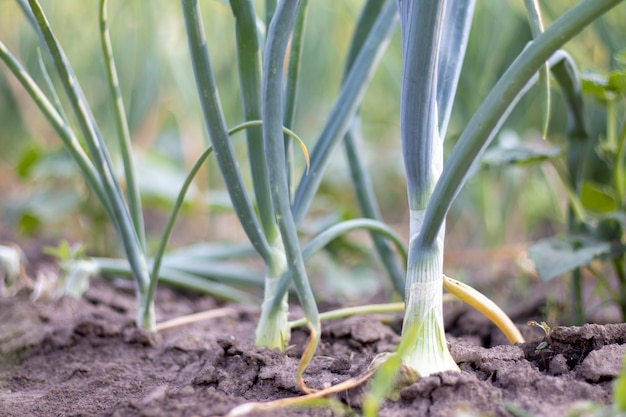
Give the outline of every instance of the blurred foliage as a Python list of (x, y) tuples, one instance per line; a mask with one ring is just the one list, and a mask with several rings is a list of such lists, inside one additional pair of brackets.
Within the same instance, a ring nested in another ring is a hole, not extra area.
[[(548, 280), (573, 270), (574, 276), (579, 275), (578, 268), (587, 267), (597, 280), (594, 287), (605, 292), (605, 297), (620, 307), (623, 322), (626, 318), (626, 244), (623, 239), (626, 216), (625, 206), (626, 202), (626, 163), (624, 159), (626, 143), (626, 74), (622, 51), (617, 57), (617, 67), (605, 76), (596, 72), (582, 74), (582, 94), (591, 99), (587, 101), (588, 108), (603, 110), (605, 115), (605, 125), (592, 128), (589, 132), (592, 147), (581, 162), (584, 168), (581, 187), (574, 197), (580, 201), (572, 201), (572, 206), (581, 207), (571, 212), (577, 216), (572, 218), (565, 236), (555, 236), (540, 241), (529, 248), (529, 254), (542, 278)], [(585, 322), (582, 293), (580, 299), (580, 317), (575, 317), (576, 325)], [(604, 271), (611, 267), (615, 280), (607, 278)], [(599, 261), (605, 261), (601, 271), (596, 268)]]
[[(150, 181), (141, 185), (150, 208), (156, 210), (171, 198), (170, 191), (206, 144), (185, 37), (180, 2), (167, 0), (109, 1), (110, 31), (131, 131), (142, 171)], [(0, 192), (0, 218), (4, 227), (35, 233), (45, 223), (46, 233), (91, 232), (102, 216), (89, 202), (90, 194), (76, 176), (55, 135), (20, 86), (4, 69), (0, 70), (0, 173), (4, 174)], [(451, 214), (448, 230), (454, 234), (452, 246), (479, 246), (528, 241), (547, 234), (564, 224), (564, 199), (552, 174), (540, 169), (501, 169), (478, 172), (460, 196)], [(295, 130), (309, 145), (315, 140), (337, 95), (350, 35), (362, 2), (357, 0), (311, 1), (304, 52)], [(400, 36), (397, 32), (366, 94), (360, 115), (363, 123), (364, 150), (385, 219), (394, 224), (406, 220), (406, 192), (402, 171), (398, 121), (401, 65)], [(479, 2), (450, 125), (447, 150), (500, 75), (531, 38), (523, 2), (512, 0), (505, 2)], [(93, 2), (41, 1), (81, 82), (105, 136), (112, 141), (115, 133), (99, 42), (97, 5)], [(214, 0), (202, 3), (208, 42), (228, 126), (242, 123), (233, 20), (227, 3)], [(621, 5), (566, 46), (580, 68), (606, 74), (615, 67), (619, 51), (626, 43), (626, 5)], [(41, 74), (37, 61), (37, 38), (14, 1), (0, 1), (0, 38), (34, 74)], [(333, 206), (338, 212), (358, 215), (342, 153), (338, 152), (329, 169), (316, 208), (322, 212)], [(536, 141), (542, 128), (541, 93), (533, 90), (517, 107), (504, 128), (523, 144)], [(198, 208), (194, 215), (207, 215), (207, 200), (223, 207), (223, 185), (214, 161), (197, 182), (196, 198), (190, 204)], [(566, 121), (562, 100), (555, 93), (548, 142), (556, 146), (563, 144)], [(547, 25), (577, 1), (541, 1)], [(605, 126), (605, 116), (601, 108), (590, 113), (590, 126)], [(244, 141), (235, 141), (238, 152), (245, 153)], [(256, 1), (258, 15), (263, 15), (263, 1)], [(88, 206), (93, 218), (81, 215)]]

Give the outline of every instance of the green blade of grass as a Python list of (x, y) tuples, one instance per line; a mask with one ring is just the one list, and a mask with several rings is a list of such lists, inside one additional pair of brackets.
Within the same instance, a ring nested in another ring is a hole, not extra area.
[(101, 43), (107, 75), (108, 86), (113, 103), (120, 153), (122, 158), (124, 170), (124, 177), (126, 184), (127, 201), (136, 234), (141, 245), (145, 248), (145, 233), (140, 193), (132, 157), (132, 147), (124, 103), (121, 92), (112, 49), (108, 26), (107, 7), (107, 0), (101, 0), (100, 5), (100, 29)]
[[(292, 129), (294, 123), (296, 111), (296, 103), (298, 95), (301, 62), (302, 58), (304, 41), (304, 33), (306, 25), (308, 13), (308, 0), (302, 0), (292, 35), (287, 74), (287, 78), (285, 90), (285, 109), (283, 119), (283, 123), (286, 128)], [(291, 137), (285, 136), (285, 154), (288, 182), (290, 190), (290, 200), (293, 196), (294, 186), (294, 167)]]
[[(542, 138), (547, 138), (549, 126), (551, 109), (550, 66), (546, 64), (540, 71), (539, 83), (543, 90), (543, 98), (542, 105), (544, 109), (543, 114), (544, 118), (542, 132)], [(535, 38), (544, 31), (543, 23), (541, 17), (541, 12), (538, 0), (523, 0), (527, 11), (532, 36)]]
[[(256, 15), (252, 1), (231, 0), (230, 5), (236, 20), (235, 30), (236, 28), (237, 52), (244, 119), (248, 121), (261, 119), (261, 51), (256, 24)], [(247, 137), (248, 155), (257, 207), (264, 233), (268, 242), (273, 242), (278, 236), (278, 229), (274, 217), (269, 185), (268, 172), (265, 162), (265, 153), (262, 127), (248, 128), (246, 132)]]

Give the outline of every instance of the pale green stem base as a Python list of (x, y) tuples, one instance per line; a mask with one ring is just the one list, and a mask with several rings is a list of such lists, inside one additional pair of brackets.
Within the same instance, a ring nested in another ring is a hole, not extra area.
[(406, 316), (403, 332), (403, 337), (407, 334), (415, 338), (412, 347), (408, 349), (403, 358), (403, 363), (416, 371), (423, 377), (436, 373), (450, 370), (455, 371), (460, 370), (449, 352), (444, 330), (442, 308), (442, 279), (428, 282), (416, 282), (411, 285), (408, 297), (408, 305), (414, 306), (414, 310)]
[(257, 346), (263, 346), (273, 349), (277, 348), (281, 350), (285, 350), (290, 338), (290, 328), (288, 320), (288, 305), (286, 296), (281, 303), (281, 308), (277, 314), (270, 316), (271, 307), (273, 303), (273, 299), (266, 299), (262, 306), (262, 311), (260, 319), (256, 329), (255, 338), (255, 342)]
[(140, 294), (137, 290), (137, 305), (141, 307), (138, 309), (137, 318), (137, 326), (142, 329), (152, 332), (156, 332), (157, 328), (156, 323), (156, 319), (154, 303), (152, 299), (148, 302), (147, 302), (145, 294)]
[(403, 343), (408, 343), (409, 347), (403, 355), (403, 364), (413, 369), (422, 377), (437, 373), (451, 370), (460, 371), (449, 352), (445, 335), (443, 320), (443, 258), (445, 227), (445, 223), (441, 226), (436, 240), (432, 246), (424, 246), (419, 238), (423, 224), (424, 210), (411, 210), (410, 225), (411, 239), (409, 245), (406, 297), (406, 306), (402, 337)]
[(255, 342), (258, 346), (264, 346), (270, 348), (277, 348), (281, 350), (285, 350), (290, 338), (290, 326), (288, 320), (288, 315), (289, 311), (286, 293), (281, 301), (281, 307), (276, 314), (272, 314), (272, 310), (273, 300), (278, 288), (281, 277), (287, 270), (286, 256), (282, 247), (282, 243), (274, 244), (274, 249), (272, 257), (271, 264), (266, 267), (266, 271), (264, 295), (264, 300), (260, 319), (256, 329)]

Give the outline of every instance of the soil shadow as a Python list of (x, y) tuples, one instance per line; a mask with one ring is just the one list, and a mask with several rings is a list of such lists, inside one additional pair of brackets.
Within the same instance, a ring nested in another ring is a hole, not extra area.
[[(133, 326), (134, 302), (132, 291), (116, 287), (107, 281), (95, 279), (83, 299), (32, 303), (26, 293), (0, 299), (0, 416), (222, 416), (238, 404), (250, 401), (264, 401), (300, 395), (295, 379), (297, 362), (308, 333), (304, 330), (295, 330), (292, 336), (293, 347), (285, 353), (253, 346), (253, 340), (258, 311), (254, 308), (230, 305), (236, 312), (232, 315), (169, 330), (153, 335), (138, 330)], [(382, 417), (419, 416), (453, 416), (466, 411), (489, 416), (564, 416), (577, 402), (590, 400), (602, 404), (612, 402), (612, 382), (619, 372), (626, 345), (626, 324), (555, 328), (546, 347), (536, 348), (544, 339), (537, 329), (521, 326), (530, 342), (512, 346), (484, 319), (466, 307), (445, 308), (451, 352), (462, 369), (460, 373), (445, 373), (423, 378), (401, 390), (395, 400), (386, 401), (379, 412)], [(315, 358), (305, 374), (306, 383), (315, 388), (335, 384), (362, 372), (376, 354), (393, 350), (399, 340), (400, 317), (371, 315), (324, 322), (322, 339)], [(215, 300), (160, 288), (157, 295), (158, 319), (162, 320), (190, 313), (220, 307)], [(262, 416), (317, 416), (358, 415), (358, 394), (339, 396), (348, 407), (287, 409), (249, 415)]]

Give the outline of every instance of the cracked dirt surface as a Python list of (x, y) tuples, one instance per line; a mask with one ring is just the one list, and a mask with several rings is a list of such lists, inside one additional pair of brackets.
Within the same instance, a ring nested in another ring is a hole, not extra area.
[[(223, 416), (236, 405), (249, 401), (263, 401), (300, 395), (294, 378), (298, 359), (307, 336), (305, 330), (295, 330), (291, 341), (294, 346), (285, 353), (253, 346), (253, 336), (258, 313), (255, 308), (235, 306), (236, 314), (148, 335), (133, 327), (134, 302), (132, 292), (116, 288), (108, 282), (95, 280), (82, 300), (63, 299), (55, 302), (30, 302), (27, 293), (0, 299), (0, 416)], [(548, 351), (536, 352), (541, 333), (523, 326), (522, 330), (535, 339), (516, 346), (506, 345), (487, 322), (474, 322), (473, 330), (465, 332), (457, 323), (469, 321), (470, 311), (462, 308), (446, 314), (448, 326), (457, 337), (449, 336), (451, 352), (463, 370), (426, 377), (401, 390), (395, 401), (387, 400), (380, 411), (380, 416), (451, 416), (469, 410), (489, 416), (514, 416), (519, 409), (536, 416), (565, 416), (575, 402), (590, 400), (604, 404), (611, 403), (612, 382), (620, 370), (621, 359), (626, 351), (626, 324), (558, 328), (553, 330)], [(399, 317), (357, 316), (323, 323), (322, 339), (315, 358), (305, 374), (306, 383), (315, 388), (335, 384), (362, 372), (377, 353), (393, 350), (399, 339)], [(159, 320), (219, 307), (212, 298), (186, 295), (161, 287), (157, 300)], [(252, 414), (260, 416), (328, 416), (358, 414), (358, 392), (337, 397), (351, 407), (288, 409)], [(486, 339), (494, 346), (484, 346)]]

